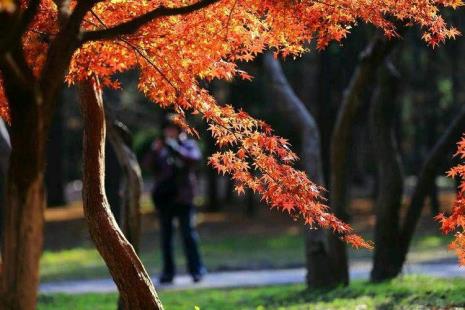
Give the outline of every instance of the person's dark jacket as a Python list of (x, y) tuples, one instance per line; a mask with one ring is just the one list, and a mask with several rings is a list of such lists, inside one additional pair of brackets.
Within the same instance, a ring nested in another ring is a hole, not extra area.
[(150, 158), (150, 162), (155, 179), (154, 185), (152, 191), (154, 201), (157, 206), (168, 203), (191, 204), (196, 193), (197, 181), (195, 170), (196, 164), (201, 158), (201, 153), (197, 144), (194, 140), (186, 137), (185, 139), (169, 140), (159, 144), (162, 146), (151, 150)]

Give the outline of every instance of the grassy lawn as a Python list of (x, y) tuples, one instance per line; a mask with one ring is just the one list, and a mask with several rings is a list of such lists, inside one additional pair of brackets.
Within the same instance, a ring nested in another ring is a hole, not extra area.
[[(232, 236), (210, 236), (203, 239), (201, 245), (201, 249), (206, 266), (210, 271), (248, 269), (283, 268), (299, 267), (304, 265), (304, 245), (301, 233), (289, 230), (279, 234), (259, 233), (245, 236), (240, 234)], [(57, 280), (101, 278), (109, 276), (105, 264), (94, 248), (86, 247), (79, 247), (68, 250), (54, 251), (45, 251), (41, 260), (41, 278), (44, 282)], [(428, 235), (415, 239), (411, 254), (415, 258), (426, 260), (446, 255), (454, 255), (447, 251), (447, 244), (451, 239), (437, 235)], [(142, 251), (141, 258), (149, 272), (153, 274), (159, 272), (161, 259), (157, 244), (148, 250)], [(179, 241), (176, 245), (176, 259), (179, 272), (184, 272), (185, 261)], [(369, 259), (370, 253), (363, 250), (356, 250), (350, 249), (350, 256), (354, 259)]]
[[(288, 216), (261, 207), (252, 219), (237, 211), (241, 207), (233, 207), (223, 212), (211, 214), (201, 214), (198, 220), (201, 239), (201, 252), (207, 268), (211, 271), (286, 268), (304, 266), (304, 252), (303, 223), (291, 221)], [(105, 265), (90, 241), (82, 215), (82, 207), (78, 203), (67, 208), (47, 210), (47, 217), (45, 250), (41, 260), (41, 281), (46, 282), (60, 280), (100, 278), (109, 276)], [(425, 214), (426, 221), (418, 227), (418, 233), (413, 242), (409, 257), (409, 262), (435, 260), (447, 257), (454, 257), (453, 253), (447, 251), (447, 245), (453, 237), (441, 235), (438, 230), (438, 225), (431, 220), (431, 215)], [(155, 274), (160, 271), (159, 235), (156, 218), (151, 213), (151, 206), (146, 196), (143, 205), (144, 215), (142, 223), (141, 258), (150, 273)], [(361, 200), (354, 204), (358, 206), (354, 228), (368, 239), (373, 240), (372, 232), (373, 218), (368, 211), (372, 208), (368, 201)], [(182, 248), (177, 234), (175, 246), (175, 255), (179, 273), (183, 273), (185, 269), (185, 262)], [(349, 254), (352, 260), (370, 260), (372, 253), (364, 250), (349, 249)]]
[[(289, 232), (274, 236), (267, 234), (257, 234), (250, 236), (224, 236), (216, 238), (212, 237), (202, 240), (201, 249), (205, 263), (210, 271), (221, 270), (271, 268), (292, 267), (304, 265), (304, 248), (303, 239), (298, 233)], [(45, 251), (41, 260), (41, 281), (47, 281), (71, 279), (99, 278), (109, 276), (104, 263), (95, 249), (86, 247), (79, 247), (68, 250), (56, 251)], [(150, 250), (142, 252), (141, 258), (148, 270), (152, 273), (158, 272), (161, 259), (158, 246), (154, 245)], [(180, 272), (184, 271), (185, 261), (179, 241), (176, 245), (176, 260)]]
[[(235, 309), (358, 309), (446, 309), (465, 306), (465, 279), (438, 279), (422, 276), (406, 276), (392, 281), (380, 284), (369, 284), (363, 281), (356, 281), (348, 287), (336, 289), (328, 292), (320, 291), (307, 291), (303, 285), (289, 285), (252, 288), (195, 290), (171, 292), (161, 292), (160, 296), (167, 310), (181, 310), (194, 309), (196, 305), (201, 309), (220, 309), (224, 310)], [(102, 309), (115, 309), (116, 294), (61, 295), (40, 295), (38, 309)]]

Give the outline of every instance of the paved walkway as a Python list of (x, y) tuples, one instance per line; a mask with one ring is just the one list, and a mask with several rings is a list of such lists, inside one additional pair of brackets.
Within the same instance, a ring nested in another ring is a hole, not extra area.
[[(209, 288), (222, 288), (243, 287), (273, 285), (299, 283), (303, 283), (305, 276), (305, 268), (297, 268), (295, 269), (267, 270), (255, 271), (217, 272), (208, 274), (201, 283), (193, 283), (190, 277), (186, 275), (181, 275), (176, 278), (174, 284), (170, 285), (157, 285), (157, 289), (164, 290), (175, 290)], [(111, 279), (101, 279), (97, 280), (67, 281), (45, 283), (40, 285), (40, 293), (65, 293), (69, 294), (92, 293), (101, 293), (116, 292), (116, 287), (114, 283)], [(404, 269), (404, 274), (421, 274), (433, 276), (450, 278), (455, 277), (461, 277), (465, 278), (465, 268), (460, 267), (454, 263), (429, 263), (427, 264), (408, 264)], [(368, 278), (371, 265), (367, 263), (362, 263), (351, 267), (351, 279), (366, 279)]]

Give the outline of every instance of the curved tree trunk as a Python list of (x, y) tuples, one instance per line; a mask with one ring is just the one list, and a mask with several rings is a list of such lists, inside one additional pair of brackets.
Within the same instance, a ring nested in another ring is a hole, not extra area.
[(403, 191), (403, 176), (400, 156), (395, 135), (395, 120), (399, 110), (397, 106), (396, 95), (398, 91), (398, 76), (391, 64), (386, 64), (381, 71), (377, 87), (373, 95), (370, 112), (370, 124), (373, 149), (377, 166), (378, 180), (378, 187), (376, 203), (375, 244), (374, 261), (371, 276), (371, 281), (380, 281), (394, 277), (399, 273), (398, 264), (399, 254), (398, 250), (399, 238), (399, 220)]
[(104, 188), (104, 176), (105, 172), (104, 161), (104, 146), (106, 130), (104, 113), (101, 90), (98, 81), (87, 81), (79, 84), (79, 91), (84, 124), (84, 139), (83, 160), (84, 164), (83, 175), (83, 202), (85, 216), (89, 226), (90, 234), (99, 252), (105, 261), (117, 286), (126, 309), (159, 309), (163, 308), (150, 278), (132, 246), (123, 235), (110, 211)]
[[(279, 61), (275, 59), (271, 53), (267, 53), (264, 57), (264, 67), (270, 78), (272, 87), (274, 92), (278, 98), (275, 103), (286, 115), (290, 121), (301, 133), (302, 145), (301, 157), (304, 169), (309, 175), (312, 181), (320, 185), (324, 185), (324, 179), (322, 169), (321, 151), (319, 131), (316, 123), (312, 115), (295, 93), (290, 85), (283, 72)], [(306, 281), (308, 286), (314, 288), (327, 288), (332, 287), (345, 282), (340, 278), (332, 271), (336, 268), (333, 250), (328, 242), (330, 237), (327, 231), (320, 229), (315, 230), (309, 229), (305, 231), (306, 259), (306, 266), (307, 270)]]

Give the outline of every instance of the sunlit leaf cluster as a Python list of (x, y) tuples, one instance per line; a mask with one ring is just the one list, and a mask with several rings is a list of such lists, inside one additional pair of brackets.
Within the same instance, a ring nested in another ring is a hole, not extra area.
[[(454, 167), (448, 172), (448, 176), (452, 178), (458, 178), (460, 181), (457, 196), (450, 215), (440, 214), (436, 218), (441, 224), (441, 230), (447, 234), (455, 231), (455, 238), (449, 246), (450, 249), (455, 250), (459, 259), (460, 265), (465, 265), (465, 164), (462, 163)], [(465, 135), (458, 143), (458, 149), (456, 154), (461, 160), (465, 159)]]

